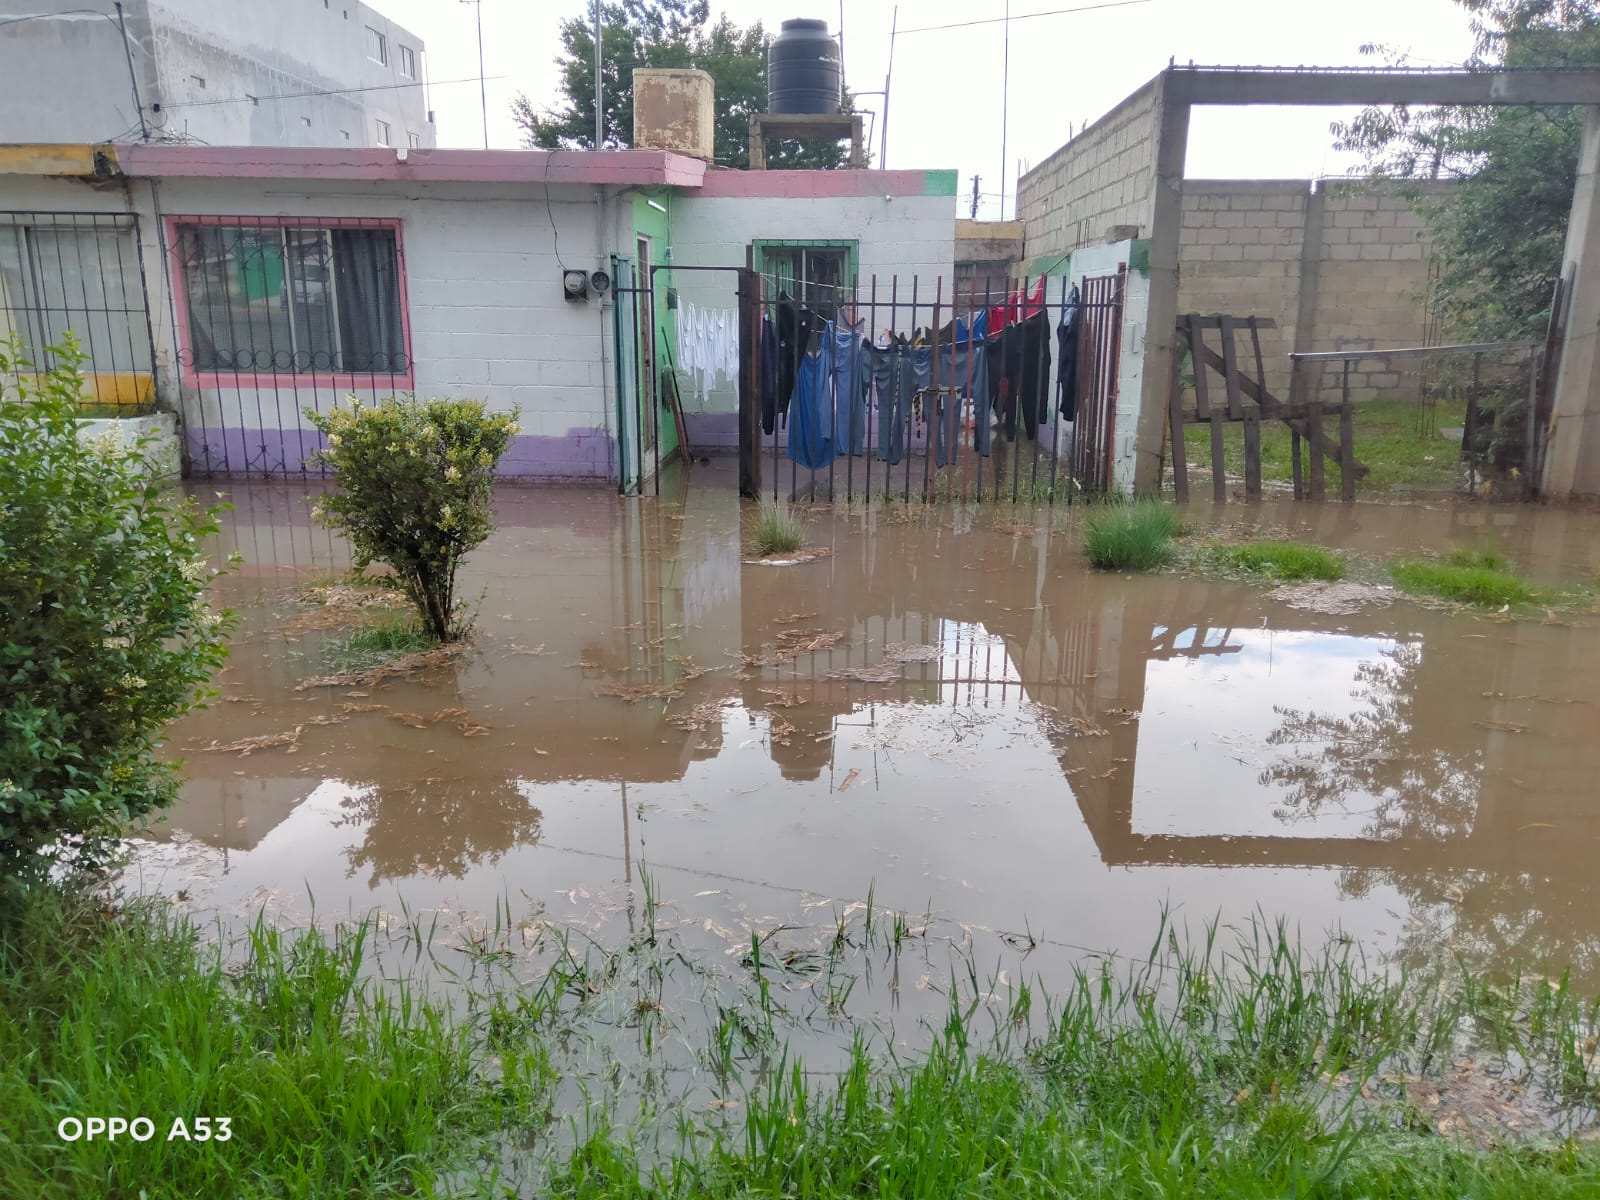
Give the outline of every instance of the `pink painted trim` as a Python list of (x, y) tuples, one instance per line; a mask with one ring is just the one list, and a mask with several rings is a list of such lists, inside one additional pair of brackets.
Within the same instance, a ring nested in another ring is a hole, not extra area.
[(876, 195), (921, 196), (926, 194), (926, 172), (922, 170), (794, 170), (745, 171), (730, 169), (713, 169), (707, 171), (702, 185), (695, 195), (707, 198), (761, 197), (824, 198)]
[(253, 178), (417, 182), (481, 182), (698, 187), (708, 172), (700, 160), (662, 150), (590, 151), (411, 149), (402, 163), (393, 149), (197, 146), (134, 143), (117, 149), (118, 163), (123, 174), (136, 177)]
[[(328, 218), (277, 216), (256, 217), (238, 216), (172, 215), (165, 216), (166, 250), (169, 262), (168, 283), (174, 299), (176, 332), (183, 382), (191, 387), (212, 389), (242, 386), (246, 377), (257, 383), (264, 378), (271, 384), (281, 378), (313, 386), (356, 390), (364, 383), (369, 389), (375, 379), (388, 379), (396, 391), (414, 391), (414, 356), (412, 350), (408, 282), (403, 224), (399, 218)], [(186, 283), (179, 250), (179, 227), (186, 225), (311, 228), (367, 227), (392, 229), (395, 235), (402, 337), (407, 366), (403, 374), (318, 373), (260, 370), (230, 372), (198, 371), (193, 365)]]

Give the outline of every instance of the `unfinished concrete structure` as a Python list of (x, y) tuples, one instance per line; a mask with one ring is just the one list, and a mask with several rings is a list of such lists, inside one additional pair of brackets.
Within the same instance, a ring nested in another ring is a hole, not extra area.
[[(1565, 308), (1566, 342), (1555, 384), (1542, 489), (1551, 498), (1600, 496), (1600, 178), (1600, 72), (1575, 70), (1457, 71), (1169, 67), (1020, 181), (1018, 205), (1026, 226), (1029, 255), (1107, 241), (1134, 225), (1149, 241), (1150, 296), (1134, 474), (1137, 491), (1151, 491), (1159, 486), (1163, 422), (1174, 352), (1187, 187), (1201, 194), (1208, 185), (1184, 183), (1190, 109), (1197, 105), (1582, 105), (1587, 110), (1585, 134), (1562, 272), (1570, 282)], [(1324, 316), (1297, 303), (1292, 348), (1308, 349), (1313, 325)], [(1327, 262), (1361, 264), (1366, 252), (1352, 248), (1333, 253), (1337, 232), (1310, 261), (1327, 270)], [(1387, 255), (1373, 250), (1370, 267), (1394, 262), (1392, 247), (1403, 243), (1363, 232), (1363, 244), (1391, 247)], [(1354, 228), (1381, 231), (1378, 222), (1363, 217)], [(1272, 260), (1263, 249), (1251, 256), (1264, 267)]]

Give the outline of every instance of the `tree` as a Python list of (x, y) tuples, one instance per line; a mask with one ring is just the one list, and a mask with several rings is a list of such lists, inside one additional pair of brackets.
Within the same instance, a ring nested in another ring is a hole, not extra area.
[[(715, 88), (715, 162), (727, 167), (748, 168), (749, 116), (767, 110), (767, 53), (771, 38), (760, 22), (741, 28), (724, 15), (710, 24), (708, 0), (623, 0), (601, 6), (603, 144), (608, 148), (627, 148), (633, 130), (632, 71), (638, 67), (703, 69), (713, 77)], [(556, 59), (561, 71), (562, 105), (541, 111), (522, 93), (512, 103), (512, 112), (530, 148), (594, 149), (594, 41), (592, 17), (582, 16), (566, 20), (561, 27), (562, 50)], [(847, 162), (848, 150), (839, 144), (781, 141), (769, 148), (768, 165), (775, 168), (839, 168)], [(845, 111), (854, 111), (848, 91), (843, 98)]]
[[(1468, 342), (1542, 337), (1561, 264), (1575, 177), (1583, 113), (1574, 108), (1432, 108), (1416, 111), (1399, 106), (1367, 109), (1350, 122), (1332, 125), (1337, 147), (1366, 154), (1370, 178), (1415, 181), (1454, 179), (1457, 185), (1443, 196), (1418, 186), (1415, 195), (1428, 223), (1440, 266), (1429, 297), (1449, 335)], [(1475, 70), (1540, 67), (1592, 67), (1600, 65), (1600, 3), (1595, 0), (1456, 0), (1470, 15), (1475, 49), (1465, 66)], [(1404, 66), (1405, 58), (1375, 44), (1362, 49)]]

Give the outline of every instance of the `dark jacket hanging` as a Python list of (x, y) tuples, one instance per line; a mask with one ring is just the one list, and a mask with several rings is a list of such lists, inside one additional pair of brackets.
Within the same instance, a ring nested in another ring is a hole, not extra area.
[(764, 434), (770, 435), (774, 432), (779, 401), (778, 374), (778, 340), (774, 324), (770, 316), (762, 316), (759, 348), (759, 392), (762, 429)]
[(1068, 421), (1075, 421), (1078, 391), (1078, 366), (1081, 317), (1081, 303), (1079, 289), (1075, 284), (1070, 291), (1057, 332), (1059, 372), (1058, 377), (1058, 410), (1061, 417)]

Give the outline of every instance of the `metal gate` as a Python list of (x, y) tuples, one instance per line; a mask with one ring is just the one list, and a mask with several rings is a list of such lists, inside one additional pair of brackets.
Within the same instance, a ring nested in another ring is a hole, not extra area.
[[(871, 275), (847, 283), (742, 273), (738, 299), (739, 371), (711, 396), (698, 429), (727, 424), (723, 441), (688, 446), (688, 455), (733, 448), (732, 428), (737, 425), (742, 491), (778, 501), (879, 501), (1070, 502), (1112, 489), (1126, 268), (1096, 279), (1035, 275), (985, 293), (955, 292), (944, 279)], [(642, 449), (652, 441), (642, 424), (674, 420), (674, 402), (693, 388), (673, 366), (683, 359), (665, 333), (653, 364), (642, 354), (636, 316), (656, 298), (656, 290), (630, 280), (618, 289), (618, 346), (633, 347), (618, 370), (623, 436)], [(623, 451), (622, 474), (626, 491), (645, 484), (650, 460)]]

